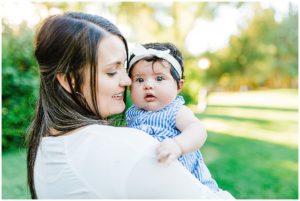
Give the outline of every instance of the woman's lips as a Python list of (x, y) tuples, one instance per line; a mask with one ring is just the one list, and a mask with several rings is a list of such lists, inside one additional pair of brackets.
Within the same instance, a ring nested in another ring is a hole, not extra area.
[(124, 92), (113, 95), (113, 97), (111, 97), (115, 100), (123, 100), (123, 93)]

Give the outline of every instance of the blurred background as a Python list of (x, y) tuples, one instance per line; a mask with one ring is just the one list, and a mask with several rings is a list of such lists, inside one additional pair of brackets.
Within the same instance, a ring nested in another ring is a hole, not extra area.
[(207, 143), (201, 149), (206, 163), (220, 187), (232, 193), (238, 199), (298, 199), (298, 3), (293, 1), (231, 2), (227, 3), (211, 2), (53, 2), (6, 1), (1, 3), (2, 27), (2, 199), (25, 199), (30, 198), (26, 182), (26, 161), (24, 145), (24, 138), (35, 108), (39, 83), (39, 77), (37, 65), (33, 55), (33, 43), (36, 26), (47, 16), (68, 11), (81, 11), (106, 17), (118, 26), (128, 40), (130, 48), (134, 43), (163, 42), (172, 42), (183, 52), (185, 67), (185, 84), (182, 94), (185, 98), (187, 104), (204, 123), (208, 131)]

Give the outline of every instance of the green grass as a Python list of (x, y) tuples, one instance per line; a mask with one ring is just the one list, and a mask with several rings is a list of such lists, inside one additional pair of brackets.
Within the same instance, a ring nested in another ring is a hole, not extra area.
[(208, 107), (204, 113), (198, 113), (197, 115), (204, 123), (208, 131), (208, 138), (202, 150), (205, 160), (213, 176), (217, 181), (220, 187), (232, 193), (236, 198), (245, 199), (298, 199), (298, 113), (297, 98), (298, 94), (296, 90), (270, 90), (268, 91), (234, 93), (212, 93), (208, 99)]
[[(269, 90), (267, 91), (256, 91), (236, 93), (212, 93), (208, 98), (208, 107), (204, 113), (197, 113), (197, 107), (190, 106), (195, 109), (196, 115), (203, 121), (208, 131), (208, 138), (205, 144), (201, 150), (205, 160), (213, 176), (216, 180), (221, 188), (230, 192), (237, 198), (242, 199), (298, 199), (298, 119), (297, 90)], [(24, 199), (29, 198), (29, 192), (26, 187), (26, 173), (25, 154), (24, 149), (2, 153), (2, 198), (7, 199)]]
[(5, 199), (28, 199), (30, 198), (29, 191), (26, 186), (27, 186), (26, 171), (26, 158), (25, 151), (24, 149), (20, 149), (2, 153), (2, 198)]

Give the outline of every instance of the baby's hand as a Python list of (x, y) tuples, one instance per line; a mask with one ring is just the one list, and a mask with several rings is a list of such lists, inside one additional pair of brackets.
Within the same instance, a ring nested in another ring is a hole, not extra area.
[(164, 162), (168, 164), (169, 164), (175, 159), (182, 155), (182, 151), (181, 149), (175, 140), (170, 138), (168, 138), (163, 141), (164, 142), (159, 143), (157, 149), (156, 148), (157, 157), (159, 162)]

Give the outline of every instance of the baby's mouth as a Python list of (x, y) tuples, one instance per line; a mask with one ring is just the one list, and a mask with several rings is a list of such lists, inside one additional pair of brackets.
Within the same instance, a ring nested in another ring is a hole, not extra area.
[(146, 94), (146, 96), (144, 98), (147, 102), (151, 102), (155, 100), (156, 98), (154, 95), (150, 94)]

